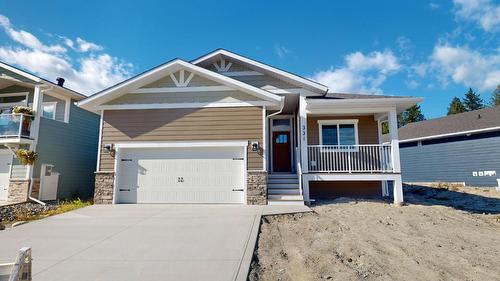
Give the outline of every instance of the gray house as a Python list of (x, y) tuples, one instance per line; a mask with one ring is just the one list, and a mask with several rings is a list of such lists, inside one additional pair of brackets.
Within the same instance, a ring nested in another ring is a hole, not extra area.
[[(94, 152), (97, 148), (99, 132), (99, 117), (95, 114), (75, 106), (75, 102), (82, 100), (85, 96), (62, 86), (65, 80), (59, 79), (57, 84), (48, 81), (4, 63), (0, 63), (0, 204), (11, 202), (20, 202), (28, 200), (51, 200), (75, 198), (89, 198), (93, 196), (94, 183), (93, 185), (96, 156)], [(33, 165), (22, 165), (16, 153), (21, 149), (38, 153), (38, 158)], [(22, 107), (33, 114), (16, 112), (13, 107)]]
[(498, 186), (497, 179), (500, 179), (500, 106), (489, 108), (409, 124), (399, 129), (401, 166), (403, 182), (459, 182), (469, 186), (482, 186), (489, 187)]

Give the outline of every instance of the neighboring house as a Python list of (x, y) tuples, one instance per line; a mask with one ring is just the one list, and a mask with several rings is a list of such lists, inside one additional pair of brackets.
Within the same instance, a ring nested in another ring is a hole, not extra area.
[[(310, 80), (225, 50), (219, 49), (191, 62), (175, 59), (102, 91), (78, 103), (83, 108), (101, 114), (100, 145), (96, 177), (95, 203), (228, 203), (251, 204), (302, 204), (306, 201), (327, 197), (350, 196), (376, 196), (387, 195), (387, 182), (394, 181), (395, 201), (403, 202), (402, 196), (397, 129), (397, 113), (419, 102), (419, 98), (328, 93), (327, 87)], [(380, 123), (388, 119), (392, 129), (392, 144), (381, 144)]]
[[(0, 62), (0, 200), (18, 202), (27, 200), (31, 189), (30, 197), (35, 200), (50, 200), (76, 198), (93, 198), (94, 174), (96, 155), (92, 152), (97, 149), (98, 141), (99, 116), (95, 114), (77, 107), (74, 103), (86, 97), (73, 91), (6, 64)], [(21, 148), (38, 152), (38, 159), (33, 166), (23, 166), (15, 156), (15, 151)], [(32, 108), (34, 112), (34, 118), (21, 114), (12, 114), (13, 106), (27, 106)], [(64, 83), (63, 79), (59, 79), (60, 85)]]
[(497, 179), (500, 179), (500, 106), (468, 112), (409, 124), (399, 129), (402, 173), (404, 182), (462, 182), (466, 185), (473, 186), (498, 186)]

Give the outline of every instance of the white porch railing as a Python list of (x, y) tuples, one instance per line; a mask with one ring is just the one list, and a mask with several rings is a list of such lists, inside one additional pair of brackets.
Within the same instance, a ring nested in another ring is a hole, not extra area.
[(394, 172), (394, 168), (392, 162), (392, 146), (389, 144), (371, 144), (369, 145), (308, 145), (308, 167), (310, 172), (324, 172), (333, 173), (337, 172), (342, 173), (366, 172), (371, 173), (377, 172), (382, 173)]
[(32, 120), (32, 116), (24, 114), (0, 114), (0, 138), (11, 137), (19, 137), (17, 138), (26, 137), (24, 138), (30, 137), (30, 133)]

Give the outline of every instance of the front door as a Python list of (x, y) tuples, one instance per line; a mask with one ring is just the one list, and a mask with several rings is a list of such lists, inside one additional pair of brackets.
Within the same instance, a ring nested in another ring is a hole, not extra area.
[(286, 131), (274, 131), (273, 134), (273, 172), (291, 172), (291, 147), (290, 132)]

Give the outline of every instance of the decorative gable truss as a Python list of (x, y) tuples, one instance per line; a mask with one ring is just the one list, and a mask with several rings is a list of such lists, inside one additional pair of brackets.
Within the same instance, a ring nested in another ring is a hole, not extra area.
[(213, 63), (213, 65), (219, 73), (220, 72), (228, 72), (231, 67), (233, 63), (232, 62), (228, 62), (226, 65), (226, 60), (223, 58), (218, 62)]
[[(264, 106), (278, 109), (282, 106), (283, 98), (266, 91), (241, 82), (211, 71), (180, 60), (170, 62), (92, 96), (78, 104), (84, 108), (91, 110), (142, 109), (167, 108), (191, 108), (214, 107), (257, 106)], [(230, 69), (232, 65), (224, 63), (218, 66)]]
[(192, 79), (194, 77), (194, 73), (192, 72), (188, 74), (190, 75), (186, 78), (185, 73), (186, 75), (186, 71), (184, 69), (180, 69), (179, 72), (178, 78), (172, 73), (169, 75), (172, 80), (177, 87), (186, 87)]

